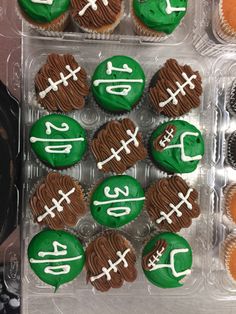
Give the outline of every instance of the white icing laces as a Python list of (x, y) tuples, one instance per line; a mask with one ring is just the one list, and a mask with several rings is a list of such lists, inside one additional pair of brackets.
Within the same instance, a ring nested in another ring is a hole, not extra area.
[[(85, 138), (73, 138), (67, 139), (63, 138), (55, 139), (39, 138), (35, 137), (31, 137), (30, 140), (31, 143), (35, 143), (40, 142), (45, 143), (56, 143), (54, 144), (60, 143), (64, 143), (69, 142), (67, 143), (77, 142), (81, 142), (85, 141)], [(70, 154), (70, 153), (72, 149), (73, 148), (71, 144), (61, 144), (59, 145), (49, 145), (45, 147), (45, 152), (49, 153), (50, 154)], [(66, 123), (62, 123), (60, 128), (54, 125), (54, 124), (49, 121), (45, 123), (46, 131), (46, 135), (51, 135), (52, 133), (52, 129), (53, 129), (59, 132), (66, 132), (70, 130), (70, 126)]]
[(108, 269), (105, 267), (102, 268), (102, 273), (96, 276), (91, 277), (90, 280), (92, 282), (93, 282), (103, 277), (104, 276), (106, 276), (107, 281), (110, 281), (111, 279), (110, 271), (111, 273), (112, 269), (116, 274), (118, 271), (118, 270), (117, 266), (121, 263), (123, 262), (124, 266), (124, 268), (128, 268), (128, 263), (125, 258), (126, 256), (130, 251), (130, 249), (128, 249), (122, 253), (119, 250), (116, 254), (119, 258), (114, 264), (109, 258), (108, 263), (110, 267)]
[(166, 0), (167, 7), (166, 8), (166, 13), (169, 15), (173, 13), (174, 12), (182, 12), (186, 11), (186, 8), (184, 7), (172, 7), (170, 1), (171, 0)]
[(79, 67), (74, 70), (71, 69), (70, 65), (66, 65), (65, 67), (69, 72), (69, 73), (66, 77), (61, 71), (60, 75), (61, 79), (55, 82), (50, 78), (48, 78), (49, 86), (49, 87), (39, 93), (40, 98), (43, 99), (45, 98), (47, 94), (53, 90), (54, 92), (58, 91), (58, 85), (63, 84), (64, 86), (68, 86), (69, 85), (68, 80), (72, 78), (75, 81), (79, 80), (76, 74), (80, 72), (81, 68), (82, 67)]
[(161, 211), (160, 214), (162, 217), (156, 220), (156, 223), (159, 224), (163, 221), (167, 220), (168, 224), (172, 224), (173, 221), (172, 221), (171, 217), (175, 212), (178, 218), (182, 217), (183, 213), (180, 210), (181, 207), (185, 204), (189, 210), (192, 210), (193, 206), (192, 205), (188, 200), (190, 196), (193, 191), (194, 190), (190, 188), (187, 193), (185, 197), (183, 194), (184, 193), (179, 192), (178, 195), (181, 201), (176, 205), (175, 205), (171, 203), (169, 205), (172, 210), (167, 214), (165, 212)]
[(159, 262), (161, 257), (162, 257), (165, 250), (165, 249), (163, 246), (161, 250), (156, 252), (157, 253), (153, 255), (152, 258), (149, 259), (148, 264), (148, 268), (152, 269), (151, 270), (155, 267), (157, 262)]
[[(93, 82), (93, 85), (96, 87), (100, 85), (101, 84), (118, 83), (122, 83), (120, 84), (107, 86), (106, 89), (106, 93), (114, 95), (127, 96), (130, 92), (132, 90), (132, 86), (125, 83), (143, 83), (143, 79), (98, 79)], [(107, 69), (106, 73), (107, 75), (111, 75), (113, 71), (131, 73), (134, 71), (126, 64), (124, 64), (122, 68), (118, 68), (114, 67), (111, 61), (107, 62)]]
[(166, 268), (170, 268), (174, 277), (178, 278), (179, 277), (188, 275), (192, 272), (190, 271), (192, 270), (188, 269), (182, 272), (177, 272), (175, 268), (175, 257), (177, 254), (181, 254), (188, 253), (189, 251), (189, 249), (175, 249), (171, 251), (170, 256), (170, 264), (157, 264), (153, 265), (153, 266), (150, 270), (150, 271), (154, 271), (160, 269)]
[[(117, 187), (114, 188), (114, 194), (110, 194), (110, 186), (109, 188), (108, 186), (104, 188), (104, 195), (111, 200), (105, 201), (95, 201), (92, 203), (96, 206), (103, 205), (107, 205), (125, 202), (137, 202), (145, 200), (145, 197), (135, 198), (130, 198), (116, 199), (114, 198), (118, 198), (120, 194), (122, 194), (126, 197), (130, 196), (129, 195), (129, 190), (128, 186), (125, 186), (123, 190)], [(112, 207), (107, 209), (107, 213), (109, 216), (118, 217), (129, 215), (131, 211), (131, 208), (122, 206), (123, 207)]]
[(98, 9), (97, 2), (98, 1), (102, 1), (105, 6), (108, 6), (109, 4), (108, 0), (87, 0), (88, 4), (79, 12), (79, 16), (83, 16), (90, 7), (95, 11)]
[(174, 129), (171, 129), (170, 131), (166, 129), (165, 131), (165, 135), (164, 135), (163, 139), (161, 139), (160, 143), (159, 143), (161, 147), (165, 148), (168, 142), (169, 143), (170, 143), (174, 136)]
[[(31, 264), (49, 264), (47, 263), (54, 264), (52, 263), (70, 262), (74, 261), (79, 260), (83, 257), (80, 255), (73, 257), (65, 257), (68, 256), (67, 246), (55, 241), (52, 243), (54, 251), (52, 252), (40, 252), (39, 251), (38, 256), (43, 258), (47, 256), (52, 256), (54, 257), (63, 256), (66, 258), (61, 258), (55, 259), (51, 258), (47, 259), (37, 259), (31, 258), (30, 261)], [(54, 266), (49, 266), (45, 267), (44, 272), (47, 274), (55, 275), (56, 276), (60, 275), (67, 274), (69, 273), (71, 269), (70, 265), (66, 265)]]
[(44, 207), (45, 211), (45, 213), (37, 218), (37, 220), (39, 223), (43, 221), (47, 216), (50, 216), (51, 218), (55, 218), (56, 214), (55, 216), (54, 210), (56, 210), (60, 213), (61, 211), (62, 213), (64, 209), (63, 206), (60, 205), (65, 201), (69, 204), (71, 203), (71, 201), (69, 197), (71, 195), (75, 192), (75, 188), (72, 188), (69, 192), (65, 194), (62, 190), (57, 191), (59, 192), (57, 193), (62, 196), (60, 200), (58, 202), (57, 200), (53, 198), (51, 202), (55, 205), (49, 209), (47, 205)]
[(55, 0), (31, 0), (31, 2), (39, 4), (43, 4), (52, 5), (54, 1)]
[(172, 145), (170, 145), (164, 148), (164, 150), (179, 148), (180, 148), (181, 152), (181, 160), (184, 162), (188, 162), (201, 160), (202, 159), (202, 155), (198, 155), (191, 157), (193, 156), (188, 156), (185, 154), (184, 141), (185, 137), (189, 136), (198, 137), (199, 135), (199, 133), (189, 132), (185, 132), (181, 134), (180, 139), (180, 144)]
[(137, 126), (133, 134), (131, 130), (127, 130), (126, 132), (130, 137), (130, 139), (126, 142), (122, 140), (121, 142), (121, 146), (122, 145), (120, 149), (116, 151), (114, 148), (111, 148), (111, 151), (112, 155), (105, 160), (98, 163), (97, 165), (98, 169), (100, 169), (101, 170), (105, 164), (106, 164), (110, 161), (115, 158), (117, 161), (121, 161), (121, 158), (119, 154), (124, 150), (125, 150), (126, 154), (130, 154), (131, 152), (131, 151), (128, 146), (129, 144), (134, 143), (135, 148), (136, 147), (139, 147), (139, 143), (137, 139), (137, 136), (139, 129)]
[(188, 87), (193, 90), (195, 87), (195, 86), (192, 81), (198, 77), (195, 75), (193, 75), (189, 78), (186, 73), (181, 73), (182, 77), (185, 79), (185, 83), (182, 85), (178, 82), (176, 82), (176, 84), (178, 88), (176, 91), (177, 92), (172, 92), (172, 90), (168, 88), (167, 91), (170, 96), (167, 100), (159, 103), (159, 107), (162, 108), (172, 102), (173, 105), (177, 105), (178, 103), (178, 99), (176, 98), (179, 94), (180, 92), (184, 97), (186, 94), (186, 93), (184, 89), (186, 86), (190, 86)]

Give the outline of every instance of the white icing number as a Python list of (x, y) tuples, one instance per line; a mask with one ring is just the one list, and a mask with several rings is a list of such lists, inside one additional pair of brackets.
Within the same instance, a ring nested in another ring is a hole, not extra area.
[[(132, 86), (128, 84), (116, 84), (118, 85), (114, 85), (108, 86), (106, 88), (106, 92), (110, 94), (123, 96), (127, 96), (132, 89)], [(93, 82), (94, 87), (95, 86), (99, 86), (100, 84), (115, 83), (143, 83), (143, 79), (98, 79)], [(107, 69), (106, 74), (111, 75), (113, 71), (131, 73), (134, 71), (126, 64), (124, 64), (122, 68), (118, 68), (114, 67), (113, 66), (112, 62), (108, 62), (107, 65)]]
[[(145, 197), (125, 199), (120, 199), (114, 200), (114, 199), (119, 197), (120, 194), (122, 194), (126, 197), (130, 196), (129, 195), (129, 190), (128, 186), (124, 186), (124, 191), (117, 187), (114, 188), (114, 194), (110, 194), (110, 186), (109, 188), (108, 186), (104, 188), (104, 195), (108, 198), (112, 199), (111, 200), (105, 201), (95, 201), (92, 203), (96, 206), (102, 205), (113, 204), (124, 202), (136, 202), (145, 200)], [(129, 215), (131, 211), (131, 208), (127, 207), (112, 207), (107, 209), (107, 213), (109, 216), (118, 217)]]
[(59, 212), (63, 212), (64, 208), (60, 205), (65, 201), (69, 204), (71, 203), (71, 201), (69, 197), (71, 195), (75, 192), (75, 188), (72, 188), (69, 192), (65, 194), (61, 189), (60, 191), (59, 189), (58, 194), (62, 196), (60, 200), (58, 202), (57, 200), (53, 198), (51, 202), (55, 205), (49, 209), (47, 205), (44, 207), (45, 211), (45, 213), (37, 218), (37, 220), (39, 223), (43, 221), (47, 216), (50, 216), (51, 218), (55, 218), (56, 214), (55, 216), (54, 210), (56, 210)]
[(130, 154), (131, 152), (128, 146), (129, 144), (134, 143), (135, 148), (136, 147), (139, 147), (139, 143), (137, 139), (137, 136), (139, 129), (137, 126), (133, 134), (131, 130), (127, 130), (126, 132), (130, 137), (130, 139), (126, 142), (122, 140), (121, 142), (121, 146), (122, 145), (120, 149), (116, 151), (114, 148), (111, 148), (111, 151), (112, 155), (105, 160), (98, 163), (97, 165), (98, 169), (102, 169), (104, 165), (110, 161), (115, 158), (117, 161), (121, 161), (121, 157), (119, 155), (124, 149), (126, 153), (126, 154)]
[(184, 7), (178, 7), (180, 8), (172, 7), (170, 1), (171, 0), (166, 0), (167, 7), (166, 8), (166, 12), (168, 15), (173, 13), (174, 12), (181, 12), (186, 11), (186, 8)]
[(79, 67), (74, 70), (71, 69), (70, 65), (66, 65), (66, 67), (65, 67), (69, 72), (69, 73), (66, 77), (61, 71), (60, 76), (61, 79), (55, 82), (50, 78), (48, 78), (49, 86), (49, 87), (39, 93), (40, 98), (44, 99), (48, 93), (52, 91), (52, 90), (56, 92), (59, 88), (58, 89), (58, 85), (62, 84), (66, 87), (69, 85), (68, 80), (72, 78), (73, 78), (74, 82), (78, 80), (77, 73), (80, 72), (81, 68), (82, 67)]
[(164, 148), (164, 150), (171, 149), (180, 148), (181, 152), (181, 160), (184, 162), (197, 161), (202, 159), (202, 156), (200, 155), (195, 156), (191, 157), (186, 155), (185, 153), (184, 144), (184, 140), (186, 136), (190, 136), (197, 137), (200, 135), (198, 133), (188, 132), (184, 132), (180, 137), (180, 144), (172, 145), (170, 145)]
[(125, 258), (126, 256), (130, 251), (130, 249), (128, 249), (122, 253), (119, 250), (116, 254), (119, 258), (114, 264), (109, 258), (108, 263), (110, 267), (108, 269), (105, 267), (102, 268), (102, 273), (96, 276), (91, 277), (90, 280), (92, 282), (101, 278), (104, 276), (106, 276), (107, 281), (110, 281), (111, 279), (110, 271), (111, 273), (112, 269), (116, 274), (118, 271), (117, 265), (118, 266), (122, 261), (124, 265), (124, 268), (128, 268), (128, 263)]
[[(83, 16), (90, 7), (91, 7), (95, 12), (98, 8), (97, 4), (96, 4), (98, 0), (87, 0), (88, 4), (79, 12), (79, 16)], [(109, 3), (108, 0), (101, 0), (105, 6), (108, 6)]]
[(161, 256), (162, 258), (163, 253), (165, 250), (165, 249), (163, 246), (162, 248), (159, 252), (158, 250), (154, 256), (153, 254), (153, 257), (149, 259), (148, 266), (149, 268), (153, 267), (152, 268), (156, 266), (156, 262), (159, 262), (160, 258)]
[(177, 278), (178, 277), (189, 275), (191, 272), (190, 268), (182, 272), (177, 272), (175, 269), (175, 255), (182, 253), (188, 253), (189, 251), (189, 249), (174, 249), (176, 250), (172, 250), (170, 254), (170, 264), (157, 264), (153, 265), (153, 266), (150, 270), (150, 271), (154, 271), (160, 269), (166, 268), (170, 268), (172, 272), (173, 276)]
[(192, 82), (193, 80), (197, 78), (197, 76), (195, 75), (193, 75), (189, 78), (186, 73), (181, 73), (182, 77), (184, 78), (186, 82), (182, 85), (178, 82), (176, 82), (176, 84), (178, 88), (176, 91), (177, 92), (172, 92), (172, 90), (168, 88), (167, 91), (170, 96), (167, 100), (159, 103), (159, 106), (162, 108), (166, 106), (168, 104), (172, 102), (173, 105), (177, 105), (178, 103), (178, 99), (176, 98), (180, 92), (184, 97), (186, 94), (186, 93), (184, 89), (187, 85), (192, 91), (195, 87), (195, 86)]
[(52, 5), (54, 1), (55, 0), (31, 0), (31, 2), (39, 4), (43, 4)]
[(177, 217), (182, 217), (183, 214), (182, 213), (179, 209), (185, 204), (189, 210), (192, 210), (192, 205), (188, 200), (190, 196), (193, 191), (194, 190), (190, 188), (187, 193), (186, 196), (182, 195), (184, 194), (180, 192), (179, 191), (178, 196), (181, 200), (177, 205), (171, 204), (173, 203), (169, 204), (169, 205), (172, 210), (167, 214), (165, 212), (161, 211), (160, 214), (162, 217), (156, 220), (157, 224), (159, 224), (163, 221), (165, 220), (169, 223), (167, 224), (172, 224), (173, 221), (172, 220), (170, 217), (175, 213), (176, 213)]
[[(52, 244), (54, 249), (53, 252), (39, 252), (38, 255), (40, 257), (51, 256), (55, 257), (62, 256), (66, 256), (68, 255), (67, 246), (60, 243), (56, 241), (55, 240)], [(65, 258), (51, 259), (37, 259), (31, 258), (30, 261), (31, 264), (44, 264), (49, 263), (54, 264), (52, 263), (68, 262), (75, 261), (81, 259), (82, 257), (81, 255), (77, 255), (79, 256)], [(54, 275), (56, 276), (69, 273), (71, 268), (70, 265), (66, 265), (54, 266), (49, 266), (44, 269), (44, 273)]]
[[(66, 144), (64, 145), (50, 145), (45, 147), (45, 152), (49, 153), (60, 154), (70, 154), (72, 148), (72, 144)], [(43, 142), (56, 143), (60, 143), (71, 142), (69, 143), (76, 142), (82, 142), (86, 139), (82, 138), (60, 139), (48, 139), (33, 137), (31, 137), (30, 140), (31, 143)], [(47, 135), (51, 135), (53, 129), (59, 132), (66, 132), (70, 129), (68, 124), (66, 123), (62, 123), (60, 128), (56, 126), (50, 122), (46, 122), (45, 125), (46, 129), (46, 133)]]
[(165, 134), (163, 139), (160, 142), (160, 146), (164, 148), (166, 147), (166, 143), (170, 143), (174, 136), (174, 129), (169, 130), (171, 131), (165, 130)]

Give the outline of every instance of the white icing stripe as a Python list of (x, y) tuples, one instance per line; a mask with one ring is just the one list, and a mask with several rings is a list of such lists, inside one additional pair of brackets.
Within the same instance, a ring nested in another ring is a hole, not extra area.
[(166, 0), (167, 5), (166, 10), (166, 12), (168, 15), (173, 13), (174, 12), (179, 12), (186, 11), (186, 8), (184, 7), (172, 7), (170, 1), (171, 0)]
[(98, 169), (102, 169), (104, 165), (113, 159), (116, 158), (117, 161), (120, 161), (121, 159), (120, 155), (119, 157), (120, 151), (121, 153), (124, 149), (125, 150), (127, 154), (127, 146), (132, 143), (134, 143), (134, 146), (137, 147), (139, 146), (139, 143), (136, 137), (138, 137), (137, 136), (139, 129), (137, 126), (134, 133), (133, 134), (131, 130), (127, 130), (126, 132), (131, 138), (126, 142), (121, 142), (122, 145), (120, 149), (116, 151), (112, 147), (111, 150), (112, 155), (105, 160), (98, 163), (97, 165)]
[(119, 251), (115, 254), (120, 258), (114, 263), (110, 260), (108, 260), (108, 263), (110, 267), (108, 269), (105, 267), (102, 268), (102, 273), (96, 276), (91, 277), (90, 280), (92, 282), (101, 278), (104, 276), (106, 276), (107, 281), (110, 281), (111, 279), (110, 271), (111, 273), (112, 269), (115, 273), (118, 272), (118, 268), (117, 267), (122, 261), (124, 265), (124, 268), (126, 268), (128, 267), (128, 263), (125, 258), (127, 254), (132, 250), (128, 249), (122, 253)]
[[(107, 210), (107, 214), (110, 216), (117, 217), (115, 218), (125, 216), (130, 214), (131, 210), (129, 207), (117, 207), (113, 208), (108, 208)], [(122, 212), (118, 213), (116, 212), (120, 211)]]
[(46, 122), (45, 125), (46, 129), (46, 133), (47, 135), (51, 135), (52, 131), (52, 129), (53, 129), (60, 132), (65, 132), (70, 130), (68, 129), (70, 129), (68, 124), (67, 123), (63, 123), (62, 122), (61, 127), (58, 127), (54, 125), (54, 124), (50, 122)]
[[(67, 255), (67, 246), (65, 245), (63, 245), (56, 241), (54, 241), (53, 244), (54, 251), (52, 252), (39, 252), (38, 255), (39, 257), (52, 256), (63, 256)], [(58, 248), (62, 248), (64, 250), (59, 251)]]
[[(83, 16), (90, 7), (95, 11), (99, 8), (98, 7), (96, 3), (97, 3), (97, 0), (87, 0), (88, 3), (79, 13), (80, 16)], [(108, 6), (109, 3), (108, 0), (101, 0), (105, 6)]]
[(103, 201), (95, 201), (92, 203), (96, 206), (101, 205), (112, 204), (124, 202), (135, 202), (145, 200), (145, 197), (141, 197), (139, 198), (122, 199), (115, 200)]
[(32, 3), (43, 4), (52, 5), (54, 1), (55, 0), (31, 0)]
[(196, 161), (201, 160), (203, 156), (201, 155), (197, 155), (192, 157), (185, 154), (184, 141), (185, 137), (188, 136), (198, 137), (199, 135), (199, 133), (189, 132), (185, 132), (181, 134), (180, 139), (180, 144), (172, 145), (170, 145), (164, 148), (164, 150), (172, 149), (176, 148), (180, 148), (181, 152), (181, 159), (183, 162)]
[(178, 99), (176, 98), (180, 92), (184, 97), (186, 94), (186, 93), (184, 89), (187, 86), (191, 87), (189, 88), (194, 90), (195, 86), (192, 82), (192, 80), (196, 79), (198, 77), (195, 75), (193, 75), (189, 78), (186, 73), (181, 73), (182, 77), (187, 81), (182, 85), (181, 86), (179, 82), (176, 82), (176, 84), (178, 88), (176, 91), (177, 92), (172, 92), (168, 87), (167, 91), (170, 95), (170, 97), (165, 101), (159, 103), (159, 107), (163, 108), (164, 107), (171, 102), (172, 102), (173, 105), (177, 105), (178, 103)]
[(159, 262), (160, 258), (161, 256), (162, 258), (163, 252), (166, 250), (164, 249), (166, 248), (162, 247), (161, 251), (157, 251), (155, 255), (153, 255), (152, 260), (150, 257), (148, 265), (149, 269), (150, 267), (154, 267), (156, 266), (156, 262)]
[(31, 137), (30, 140), (31, 143), (42, 142), (53, 142), (51, 143), (56, 142), (54, 143), (63, 142), (76, 142), (82, 141), (86, 140), (83, 138), (79, 138), (63, 139), (65, 138), (59, 139), (48, 139), (33, 137)]
[[(44, 272), (47, 274), (55, 275), (55, 276), (59, 275), (68, 274), (70, 271), (71, 267), (68, 265), (63, 265), (59, 266), (49, 266), (44, 269)], [(62, 271), (57, 271), (57, 270), (61, 270)]]
[(111, 75), (113, 71), (124, 72), (128, 73), (132, 73), (134, 71), (126, 64), (123, 65), (123, 68), (119, 68), (113, 67), (112, 61), (111, 63), (110, 60), (107, 64), (107, 72), (106, 70), (107, 75)]
[(165, 212), (161, 211), (160, 214), (162, 217), (156, 220), (157, 224), (159, 224), (163, 221), (166, 220), (170, 225), (173, 222), (170, 217), (175, 213), (176, 213), (177, 217), (181, 217), (183, 215), (181, 211), (179, 209), (185, 204), (189, 210), (192, 210), (192, 205), (188, 200), (190, 196), (193, 191), (194, 190), (190, 188), (187, 192), (186, 196), (182, 195), (184, 194), (180, 192), (179, 191), (178, 196), (181, 200), (177, 205), (171, 204), (168, 205), (173, 209), (167, 214)]
[(106, 186), (104, 189), (104, 195), (109, 198), (115, 198), (119, 197), (120, 194), (122, 194), (127, 197), (128, 197), (129, 193), (129, 187), (127, 186), (124, 187), (124, 190), (121, 189), (117, 187), (114, 188), (114, 194), (112, 194), (110, 193), (111, 189), (109, 186)]
[(100, 85), (100, 84), (107, 83), (124, 83), (128, 82), (135, 83), (143, 83), (143, 79), (109, 79), (111, 80), (107, 79), (98, 79), (93, 82), (94, 86), (96, 86), (96, 87)]
[(57, 191), (59, 192), (57, 193), (62, 196), (60, 200), (58, 202), (57, 200), (53, 198), (52, 201), (52, 202), (54, 205), (53, 207), (49, 208), (46, 206), (44, 207), (45, 211), (45, 213), (37, 218), (38, 223), (39, 222), (41, 222), (48, 216), (52, 217), (50, 218), (55, 218), (56, 214), (55, 216), (54, 210), (58, 210), (56, 211), (61, 212), (65, 209), (60, 205), (65, 201), (66, 201), (68, 205), (69, 203), (70, 205), (71, 201), (69, 198), (69, 196), (73, 194), (75, 192), (75, 188), (72, 188), (69, 192), (65, 194), (62, 190)]
[(169, 143), (170, 143), (174, 136), (174, 129), (169, 130), (171, 131), (165, 130), (165, 134), (163, 138), (160, 142), (160, 146), (164, 148), (166, 147), (166, 142)]
[(191, 272), (190, 268), (182, 272), (177, 272), (175, 268), (175, 255), (182, 253), (188, 253), (189, 251), (189, 249), (174, 249), (176, 250), (172, 250), (170, 254), (170, 264), (160, 264), (154, 265), (154, 267), (149, 271), (153, 271), (164, 268), (170, 268), (172, 272), (173, 276), (177, 278), (178, 277), (189, 275)]
[(79, 256), (69, 258), (59, 259), (45, 259), (40, 260), (31, 258), (30, 261), (30, 263), (34, 264), (38, 264), (53, 263), (65, 262), (69, 262), (77, 260), (79, 260), (83, 257), (81, 255)]
[(66, 76), (65, 77), (63, 73), (60, 73), (60, 75), (61, 79), (56, 82), (53, 82), (51, 78), (48, 79), (50, 86), (43, 91), (40, 92), (39, 95), (42, 99), (45, 98), (48, 93), (53, 90), (54, 91), (58, 91), (58, 85), (62, 84), (62, 82), (64, 86), (68, 86), (69, 85), (68, 80), (72, 78), (73, 78), (74, 82), (78, 80), (77, 73), (80, 72), (81, 68), (81, 67), (76, 68), (78, 69), (72, 70), (70, 66), (71, 65), (66, 65), (66, 67), (65, 67), (69, 72), (70, 73)]

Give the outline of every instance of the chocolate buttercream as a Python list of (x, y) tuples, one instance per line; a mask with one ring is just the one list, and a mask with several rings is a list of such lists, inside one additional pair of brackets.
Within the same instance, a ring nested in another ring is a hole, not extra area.
[(174, 137), (176, 132), (176, 128), (175, 126), (170, 124), (170, 125), (167, 126), (163, 134), (162, 134), (158, 137), (157, 138), (153, 143), (153, 145), (156, 150), (161, 152), (162, 151), (169, 145), (170, 145), (171, 141)]
[(168, 59), (163, 68), (159, 70), (152, 80), (150, 86), (150, 97), (151, 103), (156, 111), (160, 114), (170, 117), (178, 117), (188, 112), (193, 108), (197, 108), (200, 104), (200, 97), (202, 94), (202, 80), (200, 75), (198, 71), (193, 71), (189, 65), (180, 66), (175, 59)]
[(35, 221), (41, 225), (46, 225), (53, 229), (57, 230), (62, 229), (66, 226), (70, 227), (75, 226), (80, 216), (84, 214), (86, 210), (83, 193), (81, 188), (79, 184), (70, 177), (66, 175), (62, 175), (55, 172), (50, 172), (44, 180), (38, 187), (34, 194), (30, 200), (30, 204)]
[(158, 262), (160, 258), (164, 253), (166, 249), (167, 245), (167, 242), (164, 240), (158, 240), (152, 251), (142, 258), (142, 268), (148, 271), (152, 270), (153, 264), (159, 263)]
[(119, 288), (123, 285), (124, 281), (129, 282), (134, 282), (137, 276), (137, 271), (135, 267), (136, 260), (136, 256), (134, 251), (129, 242), (123, 236), (116, 232), (107, 232), (102, 235), (89, 244), (86, 250), (86, 259), (87, 281), (91, 283), (96, 289), (102, 292), (108, 291), (111, 288)]
[(38, 102), (46, 109), (50, 112), (69, 112), (76, 109), (82, 109), (85, 104), (85, 98), (89, 93), (89, 87), (87, 81), (87, 75), (84, 69), (79, 66), (79, 65), (72, 55), (64, 55), (52, 54), (48, 56), (47, 62), (40, 70), (36, 76), (35, 81), (35, 85)]
[(200, 208), (196, 202), (198, 197), (198, 192), (194, 189), (189, 187), (185, 181), (179, 176), (172, 176), (174, 177), (159, 180), (149, 188), (146, 194), (146, 205), (148, 213), (150, 217), (158, 226), (162, 230), (167, 230), (173, 232), (179, 232), (182, 228), (186, 228), (190, 226), (192, 222), (192, 218), (197, 218), (200, 214)]

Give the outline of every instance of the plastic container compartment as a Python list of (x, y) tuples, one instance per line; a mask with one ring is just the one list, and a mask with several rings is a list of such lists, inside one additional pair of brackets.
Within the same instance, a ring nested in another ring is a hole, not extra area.
[[(159, 38), (140, 36), (136, 35), (133, 30), (133, 23), (130, 14), (130, 0), (124, 0), (125, 8), (125, 14), (120, 24), (111, 35), (102, 35), (90, 34), (82, 32), (78, 32), (71, 23), (64, 32), (60, 32), (52, 34), (55, 37), (62, 38), (68, 40), (105, 40), (125, 42), (153, 43), (158, 43), (159, 41), (161, 45), (178, 45), (184, 42), (192, 42), (193, 24), (196, 8), (198, 5), (198, 1), (189, 0), (188, 11), (181, 24), (171, 35)], [(16, 6), (17, 0), (0, 0), (0, 30), (1, 28), (1, 23), (5, 23), (9, 24), (9, 28), (13, 28), (15, 33), (19, 33), (24, 36), (37, 38), (41, 36), (39, 33), (27, 27), (27, 23), (23, 22), (23, 26), (22, 31), (19, 31), (19, 24), (21, 20), (15, 10), (12, 10), (12, 6)]]
[[(45, 62), (48, 54), (55, 52), (63, 54), (72, 53), (81, 65), (85, 67), (90, 79), (96, 66), (103, 60), (110, 56), (121, 54), (128, 55), (139, 61), (147, 75), (147, 87), (152, 76), (164, 63), (169, 57), (173, 57), (170, 51), (159, 49), (157, 55), (154, 49), (133, 45), (95, 44), (80, 42), (75, 43), (56, 40), (52, 40), (48, 46), (47, 41), (31, 42), (28, 46), (24, 44), (24, 52), (25, 62), (23, 68), (24, 77), (23, 104), (24, 149), (25, 155), (24, 202), (22, 234), (23, 245), (22, 258), (23, 263), (22, 272), (23, 313), (30, 313), (47, 305), (47, 313), (55, 313), (60, 308), (64, 308), (61, 300), (70, 300), (65, 310), (75, 313), (79, 305), (77, 297), (82, 295), (87, 296), (101, 294), (92, 288), (90, 284), (86, 285), (86, 275), (84, 270), (81, 276), (69, 284), (61, 287), (55, 295), (52, 288), (42, 283), (31, 271), (26, 254), (28, 244), (32, 237), (40, 231), (39, 226), (33, 223), (28, 202), (30, 192), (35, 183), (46, 174), (45, 170), (37, 163), (29, 145), (29, 131), (32, 124), (45, 113), (36, 103), (34, 94), (33, 81), (36, 73)], [(137, 265), (139, 273), (138, 278), (133, 284), (126, 284), (120, 289), (112, 289), (106, 294), (120, 296), (137, 296), (152, 295), (169, 297), (174, 296), (185, 297), (196, 293), (203, 287), (204, 277), (205, 255), (207, 247), (206, 239), (208, 214), (212, 197), (212, 154), (215, 143), (215, 114), (210, 102), (211, 93), (210, 76), (210, 64), (208, 60), (196, 54), (187, 54), (179, 49), (173, 55), (180, 63), (189, 64), (195, 69), (199, 70), (203, 78), (204, 86), (204, 92), (200, 108), (182, 117), (197, 126), (203, 133), (205, 139), (206, 149), (205, 157), (196, 172), (182, 176), (199, 191), (199, 200), (202, 211), (201, 216), (193, 221), (191, 227), (180, 232), (191, 244), (194, 254), (193, 272), (186, 281), (183, 287), (176, 289), (160, 289), (148, 283), (143, 274), (140, 263), (141, 248), (152, 232), (153, 228), (145, 212), (131, 225), (122, 229), (127, 235), (137, 252), (138, 260)], [(71, 115), (83, 125), (90, 135), (104, 122), (111, 118), (94, 106), (94, 101), (90, 93), (86, 107), (81, 111), (75, 112)], [(80, 180), (86, 191), (103, 175), (97, 168), (91, 153), (88, 158), (79, 165), (65, 172)], [(164, 119), (156, 115), (147, 104), (147, 92), (142, 106), (128, 116), (136, 122), (146, 137)], [(166, 175), (159, 171), (147, 161), (142, 161), (127, 172), (139, 180), (145, 188), (155, 180)], [(76, 233), (85, 245), (97, 234), (105, 229), (97, 225), (89, 214), (81, 220), (76, 228), (71, 231)]]
[(194, 38), (193, 40), (194, 46), (198, 52), (204, 55), (208, 56), (217, 57), (223, 54), (236, 52), (236, 39), (231, 37), (223, 39), (219, 31), (219, 6), (220, 0), (198, 0), (197, 11), (195, 17)]
[(229, 235), (236, 235), (236, 226), (230, 222), (225, 213), (224, 208), (225, 201), (224, 192), (226, 187), (232, 184), (236, 184), (236, 171), (231, 168), (227, 163), (227, 139), (236, 129), (236, 116), (232, 116), (227, 110), (227, 105), (232, 84), (236, 77), (235, 73), (236, 67), (236, 54), (227, 54), (223, 57), (221, 57), (215, 61), (212, 75), (215, 75), (216, 80), (215, 91), (214, 90), (215, 99), (213, 100), (216, 105), (216, 111), (218, 112), (217, 135), (217, 142), (215, 156), (216, 155), (214, 198), (213, 212), (209, 216), (209, 229), (208, 238), (209, 245), (208, 250), (208, 265), (210, 265), (207, 277), (207, 284), (208, 290), (213, 297), (220, 300), (236, 300), (236, 283), (231, 280), (227, 274), (224, 264), (223, 243)]

